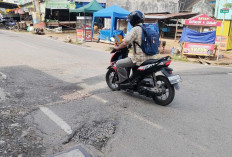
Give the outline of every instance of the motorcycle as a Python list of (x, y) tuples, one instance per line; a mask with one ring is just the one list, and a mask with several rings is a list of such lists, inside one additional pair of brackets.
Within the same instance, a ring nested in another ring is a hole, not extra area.
[[(165, 106), (170, 104), (173, 100), (175, 96), (175, 89), (178, 90), (179, 88), (179, 84), (182, 80), (180, 75), (173, 75), (173, 69), (169, 68), (169, 66), (171, 63), (171, 57), (167, 56), (159, 59), (154, 59), (148, 60), (143, 63), (139, 66), (136, 66), (131, 68), (127, 68), (128, 76), (130, 83), (124, 84), (118, 84), (115, 82), (119, 80), (117, 72), (116, 62), (121, 59), (128, 57), (129, 49), (127, 46), (126, 48), (116, 51), (114, 50), (110, 53), (114, 53), (113, 54), (110, 61), (111, 65), (107, 68), (108, 70), (106, 74), (106, 82), (109, 88), (114, 91), (120, 90), (124, 90), (128, 92), (137, 92), (141, 95), (151, 98), (159, 105)], [(158, 72), (160, 72), (164, 75), (157, 75)]]
[(5, 27), (7, 30), (11, 30), (18, 29), (18, 27), (15, 21), (7, 21), (9, 22), (5, 22)]

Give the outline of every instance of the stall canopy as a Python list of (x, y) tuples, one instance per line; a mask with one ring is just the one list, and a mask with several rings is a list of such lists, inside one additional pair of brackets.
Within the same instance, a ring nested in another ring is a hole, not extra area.
[(183, 30), (182, 35), (180, 41), (181, 42), (198, 43), (211, 44), (215, 44), (216, 32), (217, 31), (212, 31), (208, 32), (200, 33), (196, 31), (189, 29), (185, 27)]
[(116, 5), (112, 5), (114, 6), (109, 7), (94, 13), (93, 16), (93, 23), (92, 30), (94, 27), (94, 22), (95, 18), (111, 18), (111, 22), (110, 37), (114, 36), (113, 35), (113, 31), (117, 28), (117, 19), (126, 19), (130, 12)]
[(13, 3), (4, 2), (0, 2), (0, 8), (11, 9), (18, 8), (18, 5)]
[(76, 9), (70, 9), (70, 13), (74, 12), (77, 13), (93, 13), (98, 11), (104, 9), (96, 0), (93, 0), (93, 1), (86, 5), (80, 8)]

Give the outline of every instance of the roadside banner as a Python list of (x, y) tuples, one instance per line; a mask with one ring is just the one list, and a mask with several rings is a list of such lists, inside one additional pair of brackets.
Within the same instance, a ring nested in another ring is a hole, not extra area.
[(214, 27), (221, 26), (221, 22), (219, 22), (204, 14), (200, 15), (199, 15), (195, 17), (191, 18), (187, 20), (185, 20), (185, 25), (189, 25), (200, 26), (205, 26)]
[(217, 36), (216, 39), (216, 44), (219, 45), (220, 45), (220, 49), (223, 50), (227, 50), (227, 47), (229, 40), (228, 36)]
[(207, 56), (212, 56), (216, 53), (214, 53), (215, 45), (211, 44), (207, 44), (193, 43), (184, 43), (183, 54), (188, 55), (192, 55)]
[(85, 32), (85, 41), (92, 41), (92, 30), (90, 29), (86, 29)]

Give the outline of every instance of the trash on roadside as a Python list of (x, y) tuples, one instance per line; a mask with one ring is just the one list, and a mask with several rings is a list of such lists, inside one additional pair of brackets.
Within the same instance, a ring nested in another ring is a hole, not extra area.
[(34, 27), (33, 26), (29, 26), (27, 29), (28, 32), (33, 32), (34, 31)]
[(62, 27), (57, 27), (59, 28), (55, 28), (54, 31), (57, 33), (62, 33)]

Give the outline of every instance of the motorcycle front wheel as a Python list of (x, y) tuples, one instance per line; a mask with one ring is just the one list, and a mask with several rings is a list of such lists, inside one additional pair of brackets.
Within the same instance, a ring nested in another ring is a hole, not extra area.
[(106, 81), (109, 88), (114, 91), (120, 90), (120, 86), (119, 88), (118, 84), (114, 83), (116, 82), (118, 77), (117, 78), (117, 74), (114, 69), (109, 69), (106, 74)]
[(170, 104), (173, 100), (175, 95), (175, 91), (174, 87), (170, 84), (169, 80), (164, 76), (160, 76), (162, 75), (156, 77), (156, 79), (157, 82), (156, 83), (159, 89), (162, 89), (162, 92), (160, 94), (156, 94), (153, 96), (153, 100), (159, 105), (166, 106)]

